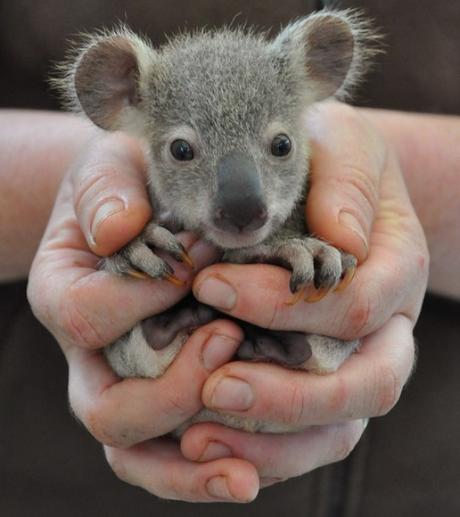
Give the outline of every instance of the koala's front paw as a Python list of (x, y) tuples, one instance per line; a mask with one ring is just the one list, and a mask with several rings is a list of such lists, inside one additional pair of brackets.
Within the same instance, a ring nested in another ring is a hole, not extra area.
[[(290, 238), (281, 238), (249, 248), (227, 251), (224, 257), (226, 261), (238, 263), (263, 262), (280, 265), (292, 271), (289, 285), (291, 292), (297, 295), (290, 303), (296, 303), (302, 298), (308, 302), (316, 302), (320, 300), (333, 288), (338, 291), (345, 289), (352, 280), (357, 263), (356, 258), (350, 254), (340, 251), (334, 247), (318, 239), (311, 237), (294, 237)], [(311, 285), (315, 286), (315, 291), (309, 293), (307, 288)]]
[[(352, 255), (344, 252), (316, 238), (306, 238), (304, 239), (293, 239), (281, 244), (282, 256), (292, 268), (292, 273), (289, 286), (292, 293), (296, 295), (290, 303), (295, 303), (303, 298), (305, 302), (313, 303), (319, 301), (332, 289), (336, 291), (342, 291), (348, 286), (353, 278), (357, 264), (357, 259)], [(308, 288), (312, 281), (315, 291), (311, 292)]]
[(173, 258), (190, 266), (193, 267), (193, 263), (182, 245), (170, 231), (154, 222), (150, 222), (145, 228), (141, 234), (112, 256), (104, 259), (101, 263), (101, 268), (114, 273), (121, 274), (125, 274), (144, 279), (147, 275), (155, 279), (165, 279), (176, 285), (180, 286), (184, 283), (175, 276), (173, 268), (164, 260), (154, 253), (153, 249), (162, 250), (170, 254)]

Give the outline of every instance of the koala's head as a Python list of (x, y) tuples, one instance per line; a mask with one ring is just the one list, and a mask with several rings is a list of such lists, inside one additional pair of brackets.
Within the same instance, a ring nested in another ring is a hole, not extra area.
[(164, 209), (187, 228), (198, 230), (223, 249), (253, 245), (262, 241), (288, 218), (305, 187), (308, 171), (308, 144), (304, 116), (307, 105), (347, 90), (358, 77), (366, 56), (361, 40), (364, 33), (362, 22), (349, 12), (319, 12), (287, 26), (273, 41), (250, 31), (225, 29), (178, 36), (156, 51), (149, 43), (124, 28), (91, 36), (72, 62), (64, 82), (67, 93), (95, 124), (107, 130), (123, 130), (142, 138), (147, 144), (151, 155), (150, 184), (152, 194)]

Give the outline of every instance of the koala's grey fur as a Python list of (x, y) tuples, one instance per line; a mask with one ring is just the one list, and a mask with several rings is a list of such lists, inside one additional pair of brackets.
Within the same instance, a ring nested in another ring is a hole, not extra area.
[[(359, 79), (372, 53), (373, 32), (354, 11), (321, 11), (290, 24), (273, 40), (249, 30), (224, 28), (180, 35), (158, 50), (125, 27), (88, 36), (64, 67), (65, 74), (57, 83), (71, 107), (86, 114), (96, 125), (109, 130), (121, 129), (143, 140), (150, 151), (149, 191), (156, 218), (139, 237), (105, 262), (105, 269), (118, 273), (142, 271), (156, 278), (169, 278), (173, 272), (171, 266), (152, 252), (151, 247), (165, 250), (180, 260), (183, 250), (172, 233), (158, 223), (160, 218), (195, 232), (224, 250), (224, 260), (241, 263), (262, 261), (284, 265), (292, 270), (290, 286), (292, 292), (300, 292), (313, 282), (317, 288), (334, 288), (346, 272), (356, 265), (354, 258), (313, 237), (308, 237), (304, 217), (304, 205), (307, 188), (309, 149), (304, 118), (305, 111), (312, 103), (334, 95), (344, 97)], [(200, 317), (186, 315), (187, 324), (180, 328), (167, 346), (155, 346), (140, 324), (107, 349), (107, 359), (121, 377), (139, 376), (159, 377), (172, 362), (192, 328), (209, 320), (209, 314), (202, 311)], [(297, 367), (319, 372), (335, 371), (357, 346), (357, 341), (347, 343), (323, 336), (305, 335), (305, 342), (312, 354)], [(239, 428), (277, 432), (294, 429), (202, 411), (194, 420), (215, 420)], [(171, 154), (171, 142), (184, 139), (193, 147), (194, 157), (188, 161), (177, 161)], [(273, 156), (270, 151), (274, 137), (281, 134), (289, 137), (292, 147), (287, 157)], [(257, 344), (246, 344), (241, 357), (258, 358)], [(274, 350), (269, 339), (265, 339), (267, 349)]]

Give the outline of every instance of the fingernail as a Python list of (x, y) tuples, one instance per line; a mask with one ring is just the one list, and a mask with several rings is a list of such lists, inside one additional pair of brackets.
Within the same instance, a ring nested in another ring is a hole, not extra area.
[(366, 419), (362, 419), (363, 426), (363, 430), (365, 430), (367, 427), (369, 423), (369, 418), (364, 418)]
[(228, 458), (233, 456), (232, 452), (229, 447), (219, 442), (215, 441), (210, 441), (204, 451), (199, 458), (198, 461), (209, 461), (224, 458)]
[(221, 410), (240, 411), (249, 409), (253, 405), (254, 399), (254, 395), (250, 386), (247, 382), (233, 377), (224, 377), (215, 387), (211, 397), (211, 407), (215, 409)]
[(236, 302), (236, 292), (230, 284), (221, 278), (215, 276), (211, 276), (207, 278), (199, 285), (195, 294), (199, 301), (223, 310), (231, 310), (234, 306)]
[(91, 233), (90, 237), (93, 244), (96, 242), (96, 236), (99, 226), (109, 217), (125, 209), (125, 204), (119, 199), (108, 199), (98, 208), (96, 212), (92, 222), (90, 231)]
[(222, 500), (235, 501), (235, 498), (231, 494), (228, 488), (226, 477), (222, 476), (217, 476), (212, 478), (207, 482), (206, 487), (208, 494), (212, 497), (214, 497)]
[(339, 215), (339, 223), (349, 229), (353, 232), (359, 237), (362, 242), (364, 246), (366, 251), (368, 250), (368, 245), (366, 236), (361, 224), (359, 222), (355, 216), (350, 213), (345, 211), (341, 211)]
[(204, 345), (202, 353), (203, 363), (205, 367), (208, 371), (213, 371), (220, 366), (228, 362), (234, 354), (237, 348), (238, 340), (224, 335), (213, 334)]

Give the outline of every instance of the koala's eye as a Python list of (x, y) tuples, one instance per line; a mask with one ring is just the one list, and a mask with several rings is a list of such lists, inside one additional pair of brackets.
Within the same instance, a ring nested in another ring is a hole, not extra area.
[(291, 150), (291, 142), (288, 136), (284, 134), (278, 134), (273, 140), (271, 146), (271, 153), (275, 156), (280, 157), (288, 155)]
[(184, 140), (180, 139), (173, 141), (170, 147), (171, 153), (176, 160), (181, 161), (189, 161), (194, 158), (194, 154), (193, 149), (189, 143)]

